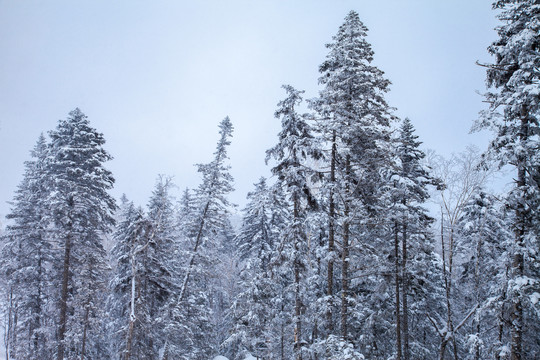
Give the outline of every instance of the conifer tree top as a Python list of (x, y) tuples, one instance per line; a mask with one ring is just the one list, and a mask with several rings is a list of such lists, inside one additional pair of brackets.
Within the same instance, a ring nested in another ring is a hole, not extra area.
[[(537, 52), (540, 47), (540, 5), (537, 0), (521, 0), (517, 1), (499, 0), (494, 3), (494, 8), (500, 8), (502, 12), (498, 16), (502, 23), (497, 29), (499, 38), (488, 47), (488, 51), (495, 59), (494, 64), (487, 64), (486, 81), (489, 90), (485, 95), (487, 101), (490, 105), (489, 109), (482, 112), (479, 120), (475, 124), (472, 130), (489, 129), (495, 131), (497, 135), (491, 142), (488, 153), (499, 160), (501, 166), (508, 164), (515, 165), (525, 159), (533, 159), (538, 147), (540, 96), (540, 57)], [(529, 155), (525, 156), (528, 151)]]
[(234, 129), (229, 117), (227, 116), (220, 122), (219, 126), (220, 132), (219, 130), (220, 138), (215, 155), (221, 152), (224, 151), (225, 147), (231, 144), (230, 139), (232, 136), (233, 129)]
[[(105, 142), (103, 135), (90, 126), (88, 118), (80, 109), (76, 108), (68, 114), (67, 118), (59, 121), (56, 129), (49, 132), (50, 140), (47, 168), (54, 190), (50, 200), (58, 204), (65, 211), (69, 211), (68, 205), (75, 196), (81, 204), (77, 209), (101, 228), (108, 231), (108, 224), (113, 224), (112, 212), (117, 208), (114, 198), (106, 191), (112, 188), (115, 180), (111, 172), (102, 165), (113, 158), (102, 146)], [(61, 210), (57, 215), (58, 220), (65, 215)]]
[(351, 11), (346, 17), (335, 36), (332, 43), (326, 45), (329, 50), (325, 60), (319, 67), (320, 74), (319, 83), (325, 87), (320, 91), (319, 99), (312, 103), (328, 123), (321, 126), (337, 131), (338, 137), (342, 136), (346, 144), (364, 136), (352, 132), (364, 132), (359, 128), (364, 126), (373, 127), (378, 126), (387, 127), (394, 117), (391, 113), (393, 109), (389, 107), (384, 97), (385, 93), (389, 91), (390, 81), (384, 77), (384, 72), (371, 64), (374, 53), (366, 39), (368, 29), (360, 20), (357, 12)]
[(343, 24), (339, 28), (338, 33), (332, 37), (333, 43), (326, 44), (327, 48), (332, 49), (327, 56), (327, 60), (321, 66), (320, 71), (323, 72), (329, 70), (338, 64), (336, 62), (349, 67), (359, 66), (361, 62), (365, 62), (370, 63), (373, 59), (374, 54), (369, 43), (365, 39), (368, 31), (367, 27), (363, 24), (358, 15), (355, 11), (351, 11), (346, 17)]

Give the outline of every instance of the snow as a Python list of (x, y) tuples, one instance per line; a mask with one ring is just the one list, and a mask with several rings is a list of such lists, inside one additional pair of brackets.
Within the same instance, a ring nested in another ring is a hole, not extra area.
[(514, 281), (513, 291), (518, 291), (523, 287), (528, 286), (526, 285), (531, 285), (535, 283), (535, 280), (531, 278), (524, 276), (520, 276), (522, 277), (517, 277)]
[(500, 356), (503, 358), (505, 358), (509, 356), (511, 352), (509, 347), (507, 346), (502, 346), (499, 355)]
[(224, 356), (219, 355), (215, 357), (214, 356), (213, 360), (230, 360)]

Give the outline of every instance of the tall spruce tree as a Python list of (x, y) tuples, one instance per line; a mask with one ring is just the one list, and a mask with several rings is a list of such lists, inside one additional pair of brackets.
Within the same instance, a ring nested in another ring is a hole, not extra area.
[(302, 359), (307, 337), (302, 328), (306, 323), (306, 318), (304, 320), (306, 283), (306, 264), (307, 244), (306, 229), (304, 223), (308, 208), (316, 205), (308, 180), (313, 172), (306, 163), (309, 159), (321, 157), (310, 127), (303, 116), (297, 113), (296, 107), (301, 103), (303, 91), (299, 91), (288, 85), (283, 85), (288, 95), (285, 99), (279, 102), (275, 117), (281, 120), (282, 130), (278, 133), (279, 143), (267, 151), (267, 161), (273, 158), (277, 163), (272, 169), (272, 173), (277, 176), (278, 180), (285, 188), (285, 192), (291, 205), (291, 219), (283, 231), (281, 250), (283, 255), (286, 260), (284, 264), (292, 272), (293, 282), (290, 289), (294, 294), (294, 357), (298, 360)]
[(49, 186), (50, 194), (47, 201), (54, 226), (53, 235), (59, 250), (54, 259), (54, 265), (58, 273), (57, 290), (59, 294), (56, 348), (56, 356), (58, 360), (66, 358), (83, 357), (92, 353), (87, 347), (88, 336), (95, 328), (95, 311), (101, 307), (102, 282), (105, 278), (103, 272), (106, 266), (101, 236), (109, 231), (110, 227), (114, 222), (112, 215), (116, 207), (114, 199), (106, 192), (113, 187), (114, 179), (110, 171), (103, 167), (103, 163), (112, 158), (103, 148), (104, 140), (103, 135), (91, 127), (87, 117), (77, 108), (69, 113), (67, 119), (59, 121), (57, 128), (49, 133), (51, 139), (47, 164), (47, 175), (50, 180)]
[(247, 195), (249, 201), (244, 210), (244, 215), (241, 228), (235, 242), (240, 264), (239, 284), (241, 289), (231, 308), (230, 316), (234, 318), (235, 326), (225, 345), (231, 355), (236, 353), (238, 360), (244, 350), (257, 357), (266, 359), (277, 358), (278, 351), (275, 351), (281, 335), (275, 325), (277, 318), (277, 310), (275, 302), (280, 293), (280, 283), (272, 272), (282, 229), (288, 223), (287, 204), (280, 186), (267, 187), (266, 178), (262, 178), (255, 185), (255, 189)]
[[(352, 290), (353, 286), (366, 287), (357, 282), (353, 285), (354, 271), (351, 267), (356, 250), (366, 246), (369, 238), (380, 239), (382, 235), (372, 224), (384, 219), (381, 205), (384, 169), (389, 167), (388, 152), (391, 148), (389, 132), (390, 121), (394, 118), (384, 96), (390, 84), (379, 69), (371, 64), (374, 54), (366, 38), (367, 30), (355, 11), (351, 11), (333, 38), (333, 42), (327, 45), (329, 52), (326, 59), (320, 67), (319, 83), (323, 86), (318, 99), (312, 102), (320, 117), (318, 129), (328, 146), (329, 169), (323, 186), (328, 198), (328, 248), (327, 283), (327, 334), (339, 335), (346, 340), (357, 338), (350, 327), (352, 315), (351, 308), (359, 306)], [(335, 261), (341, 262), (341, 278), (336, 280)], [(370, 255), (382, 259), (387, 257), (379, 251)], [(339, 317), (338, 310), (332, 304), (339, 303)], [(355, 261), (365, 262), (357, 257)], [(340, 324), (339, 332), (335, 325)], [(364, 257), (368, 253), (363, 249)]]
[[(423, 162), (425, 155), (420, 146), (414, 127), (409, 119), (405, 118), (401, 125), (397, 141), (396, 158), (396, 170), (389, 183), (392, 203), (391, 215), (394, 240), (394, 259), (396, 330), (396, 359), (403, 359), (436, 357), (436, 350), (432, 341), (428, 340), (436, 337), (431, 325), (424, 314), (429, 312), (432, 317), (438, 317), (443, 303), (440, 270), (434, 250), (433, 237), (429, 229), (434, 220), (424, 206), (429, 197), (428, 186), (438, 184)], [(409, 307), (409, 300), (414, 301)]]
[[(149, 244), (143, 253), (144, 273), (144, 281), (143, 285), (145, 296), (144, 302), (148, 312), (151, 324), (147, 335), (153, 347), (153, 356), (155, 359), (165, 346), (167, 328), (173, 321), (169, 312), (169, 304), (178, 292), (180, 273), (177, 255), (177, 245), (175, 241), (175, 216), (170, 191), (173, 185), (171, 178), (160, 176), (149, 200), (147, 217), (150, 228), (147, 235)], [(171, 340), (168, 345), (175, 345)]]
[(25, 171), (23, 180), (19, 186), (13, 201), (11, 211), (7, 216), (13, 223), (6, 228), (5, 241), (0, 257), (0, 261), (5, 288), (9, 293), (9, 306), (8, 313), (13, 315), (10, 322), (11, 326), (6, 329), (6, 335), (7, 355), (13, 358), (27, 358), (52, 357), (52, 350), (50, 344), (54, 341), (51, 315), (47, 306), (47, 300), (51, 293), (51, 273), (50, 268), (53, 255), (52, 245), (48, 236), (49, 221), (46, 201), (49, 191), (47, 186), (46, 161), (48, 151), (45, 137), (41, 135), (31, 153), (32, 160), (25, 163)]
[(540, 24), (538, 20), (540, 13), (540, 6), (537, 0), (497, 0), (492, 6), (500, 11), (498, 17), (502, 23), (497, 29), (499, 37), (488, 49), (489, 53), (495, 57), (495, 62), (487, 66), (486, 82), (489, 89), (485, 97), (490, 106), (476, 123), (476, 129), (492, 129), (496, 135), (490, 144), (488, 152), (499, 161), (500, 166), (510, 165), (515, 168), (516, 173), (514, 186), (507, 199), (508, 206), (515, 211), (513, 228), (515, 237), (508, 288), (513, 304), (511, 323), (511, 360), (517, 360), (539, 356), (540, 350), (536, 328), (538, 323), (538, 318), (533, 308), (540, 305), (531, 303), (529, 296), (539, 284), (538, 270), (535, 266), (536, 260), (538, 230), (534, 225), (538, 218), (537, 204), (540, 193), (538, 172), (540, 168), (539, 146), (540, 82)]

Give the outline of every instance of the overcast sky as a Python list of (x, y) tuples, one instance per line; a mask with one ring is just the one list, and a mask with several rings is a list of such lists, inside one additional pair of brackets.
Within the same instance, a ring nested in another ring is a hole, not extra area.
[(218, 123), (228, 114), (235, 128), (230, 151), (231, 164), (237, 190), (231, 197), (234, 202), (244, 205), (246, 194), (261, 175), (270, 174), (264, 163), (264, 151), (275, 144), (280, 124), (273, 116), (277, 102), (284, 97), (282, 83), (306, 90), (306, 99), (318, 94), (318, 68), (327, 53), (326, 47), (350, 10), (356, 10), (369, 30), (368, 39), (375, 52), (374, 64), (383, 70), (392, 84), (387, 100), (399, 116), (411, 118), (424, 145), (444, 155), (463, 150), (470, 143), (485, 148), (487, 134), (468, 135), (472, 122), (483, 107), (482, 98), (475, 92), (484, 90), (485, 70), (474, 63), (491, 61), (486, 48), (497, 37), (494, 28), (497, 24), (490, 0), (353, 0), (329, 0), (101, 1), (30, 1), (0, 0), (0, 214), (5, 215), (23, 172), (23, 166), (40, 133), (51, 130), (77, 106), (88, 115), (92, 125), (105, 135), (107, 149), (115, 158), (106, 165), (116, 177), (114, 196), (124, 193), (141, 206), (147, 203), (158, 174), (172, 175), (179, 189), (197, 186), (200, 179), (193, 164), (210, 162), (218, 136)]

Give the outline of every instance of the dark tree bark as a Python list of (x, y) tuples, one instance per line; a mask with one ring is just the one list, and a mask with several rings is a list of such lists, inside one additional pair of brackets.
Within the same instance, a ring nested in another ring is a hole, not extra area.
[[(333, 333), (333, 312), (332, 314), (333, 303), (332, 296), (333, 298), (334, 276), (334, 255), (332, 255), (328, 262), (327, 285), (327, 294), (330, 300), (330, 304), (328, 304), (327, 321), (327, 329), (329, 334)], [(331, 187), (329, 195), (329, 229), (328, 252), (332, 254), (335, 250), (335, 215), (336, 217), (334, 194), (334, 189)], [(330, 182), (333, 186), (336, 181), (335, 172), (337, 151), (336, 136), (336, 132), (334, 129), (332, 136), (332, 146), (330, 170)]]
[[(515, 235), (516, 250), (513, 255), (512, 268), (512, 276), (514, 279), (524, 276), (524, 259), (523, 255), (525, 246), (524, 242), (525, 230), (526, 226), (525, 211), (522, 204), (518, 204), (515, 210), (516, 214)], [(523, 355), (522, 343), (524, 322), (523, 317), (523, 306), (521, 298), (519, 295), (516, 299), (512, 299), (513, 303), (511, 315), (511, 360), (523, 360)], [(519, 191), (524, 188), (526, 184), (525, 180), (526, 176), (525, 159), (520, 155), (517, 160), (517, 175), (516, 186)], [(527, 112), (524, 106), (522, 111), (520, 131), (519, 132), (520, 142), (523, 143), (528, 139), (528, 129)]]
[[(349, 240), (350, 232), (350, 218), (349, 220), (350, 210), (348, 200), (345, 198), (344, 205), (344, 217), (343, 234), (342, 257), (342, 290), (341, 313), (341, 335), (344, 340), (348, 340), (348, 307), (349, 285), (349, 274), (350, 238)], [(347, 155), (345, 167), (346, 167), (347, 178), (350, 174), (351, 170), (351, 164), (350, 155)], [(348, 187), (346, 191), (348, 194)]]
[(409, 292), (409, 278), (407, 268), (407, 258), (408, 254), (407, 249), (408, 244), (407, 243), (408, 236), (407, 229), (407, 224), (404, 223), (402, 227), (403, 234), (402, 247), (402, 288), (403, 316), (402, 326), (403, 328), (403, 351), (405, 360), (410, 360), (409, 334), (408, 313), (408, 301), (407, 297)]
[(82, 360), (86, 359), (85, 358), (86, 346), (87, 332), (89, 316), (90, 305), (88, 304), (87, 303), (86, 308), (84, 322), (83, 336), (82, 340), (81, 359)]
[(400, 299), (400, 287), (399, 274), (400, 270), (399, 263), (399, 247), (398, 226), (397, 221), (394, 225), (394, 245), (395, 267), (395, 289), (396, 293), (395, 300), (396, 324), (396, 341), (397, 355), (396, 360), (402, 360), (402, 352), (401, 329), (401, 322)]
[[(294, 348), (295, 358), (298, 360), (302, 360), (302, 320), (302, 301), (300, 291), (300, 273), (301, 269), (300, 258), (300, 249), (299, 245), (300, 239), (298, 238), (299, 234), (295, 234), (294, 243), (295, 254), (294, 261), (294, 278), (295, 300), (295, 319), (294, 342)], [(298, 195), (294, 193), (294, 208), (293, 215), (295, 224), (299, 221), (299, 207), (300, 207)]]
[(70, 263), (71, 241), (71, 233), (69, 232), (65, 239), (64, 246), (64, 257), (63, 261), (62, 282), (62, 287), (61, 292), (59, 321), (58, 340), (58, 347), (57, 360), (64, 360), (64, 352), (65, 344), (64, 344), (66, 328), (67, 318), (67, 303), (68, 295), (69, 279)]

